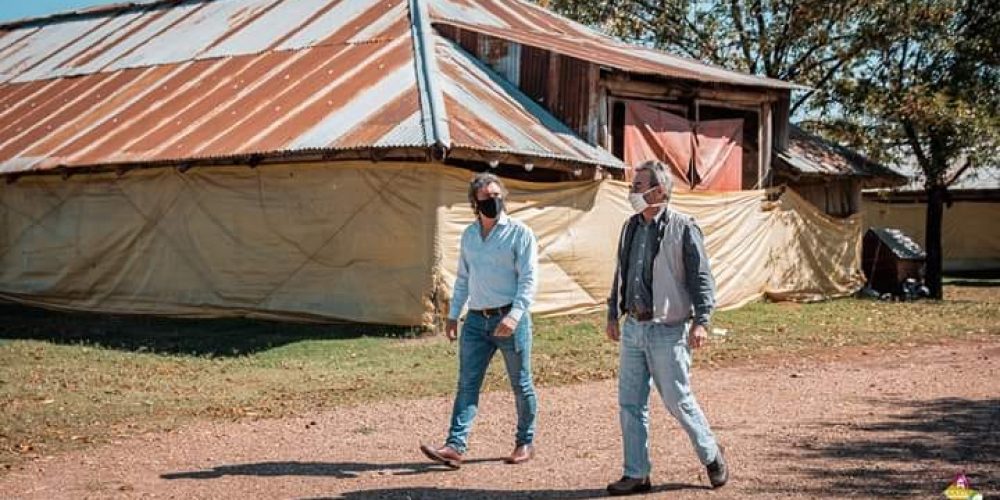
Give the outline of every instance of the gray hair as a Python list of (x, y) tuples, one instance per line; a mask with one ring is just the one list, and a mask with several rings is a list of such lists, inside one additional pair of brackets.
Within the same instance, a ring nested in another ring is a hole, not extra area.
[(476, 174), (470, 182), (468, 192), (468, 198), (474, 212), (476, 211), (476, 194), (478, 190), (495, 183), (500, 187), (502, 194), (507, 195), (507, 190), (500, 178), (495, 174), (488, 172), (481, 172)]
[(648, 160), (643, 162), (634, 168), (634, 173), (637, 173), (641, 171), (649, 171), (656, 185), (663, 186), (665, 189), (667, 197), (669, 198), (673, 187), (673, 182), (672, 178), (668, 173), (665, 166), (662, 162), (655, 160)]

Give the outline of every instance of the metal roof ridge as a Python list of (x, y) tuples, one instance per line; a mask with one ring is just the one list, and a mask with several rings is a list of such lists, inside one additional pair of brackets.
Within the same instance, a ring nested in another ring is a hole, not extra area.
[[(133, 10), (151, 8), (156, 8), (167, 5), (180, 3), (187, 0), (164, 0), (128, 1), (111, 3), (112, 2), (85, 7), (64, 9), (47, 14), (36, 15), (0, 21), (0, 29), (11, 29), (43, 23), (56, 22), (84, 17), (92, 17), (118, 13)], [(197, 0), (203, 2), (210, 2), (216, 0)]]
[(437, 82), (439, 71), (435, 51), (435, 42), (432, 38), (430, 19), (425, 0), (409, 0), (411, 31), (413, 37), (414, 57), (417, 84), (423, 114), (422, 118), (426, 143), (437, 149), (436, 153), (443, 159), (451, 145), (451, 140), (443, 94)]

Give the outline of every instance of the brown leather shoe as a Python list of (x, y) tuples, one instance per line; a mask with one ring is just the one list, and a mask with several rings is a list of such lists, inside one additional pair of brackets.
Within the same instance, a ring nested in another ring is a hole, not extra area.
[(462, 458), (462, 454), (449, 446), (446, 445), (439, 448), (435, 449), (427, 445), (422, 444), (419, 449), (430, 459), (436, 462), (441, 463), (453, 469), (459, 469), (461, 466)]
[(525, 444), (516, 447), (510, 456), (505, 459), (505, 462), (509, 464), (518, 464), (526, 462), (534, 458), (535, 451), (532, 444)]

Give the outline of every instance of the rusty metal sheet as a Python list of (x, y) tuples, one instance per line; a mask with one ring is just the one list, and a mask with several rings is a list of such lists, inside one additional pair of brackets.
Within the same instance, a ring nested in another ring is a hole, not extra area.
[(441, 79), (454, 146), (484, 151), (500, 151), (533, 156), (612, 166), (621, 166), (621, 162), (607, 151), (588, 144), (534, 101), (480, 62), (459, 49), (456, 43), (439, 36), (437, 42)]
[(732, 71), (663, 52), (629, 44), (564, 18), (523, 0), (430, 0), (431, 15), (435, 23), (481, 33), (630, 72), (658, 75), (708, 82), (782, 89), (797, 89), (805, 87), (788, 82)]
[(0, 81), (24, 81), (182, 62), (191, 60), (255, 54), (269, 50), (293, 50), (334, 43), (369, 43), (391, 26), (406, 19), (408, 14), (406, 0), (216, 0), (165, 5), (151, 4), (145, 7), (108, 9), (106, 15), (59, 18), (41, 25), (32, 24), (8, 27), (0, 40)]
[[(415, 29), (407, 0), (217, 0), (208, 2), (154, 3), (138, 8), (111, 8), (82, 16), (56, 16), (50, 20), (0, 28), (0, 112), (0, 173), (35, 171), (61, 167), (170, 162), (304, 152), (434, 146), (428, 126), (425, 92), (440, 92), (440, 112), (450, 137), (446, 147), (614, 166), (621, 163), (605, 151), (589, 145), (523, 93), (446, 38)], [(421, 64), (414, 36), (433, 47), (429, 78), (442, 82), (441, 86), (420, 86)], [(515, 8), (517, 15), (539, 21)]]

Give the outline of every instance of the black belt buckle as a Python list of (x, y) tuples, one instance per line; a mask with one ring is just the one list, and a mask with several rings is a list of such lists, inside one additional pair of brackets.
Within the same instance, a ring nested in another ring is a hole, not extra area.
[(653, 313), (650, 311), (643, 311), (633, 310), (629, 311), (629, 315), (637, 321), (643, 322), (644, 321), (649, 321), (653, 319)]

